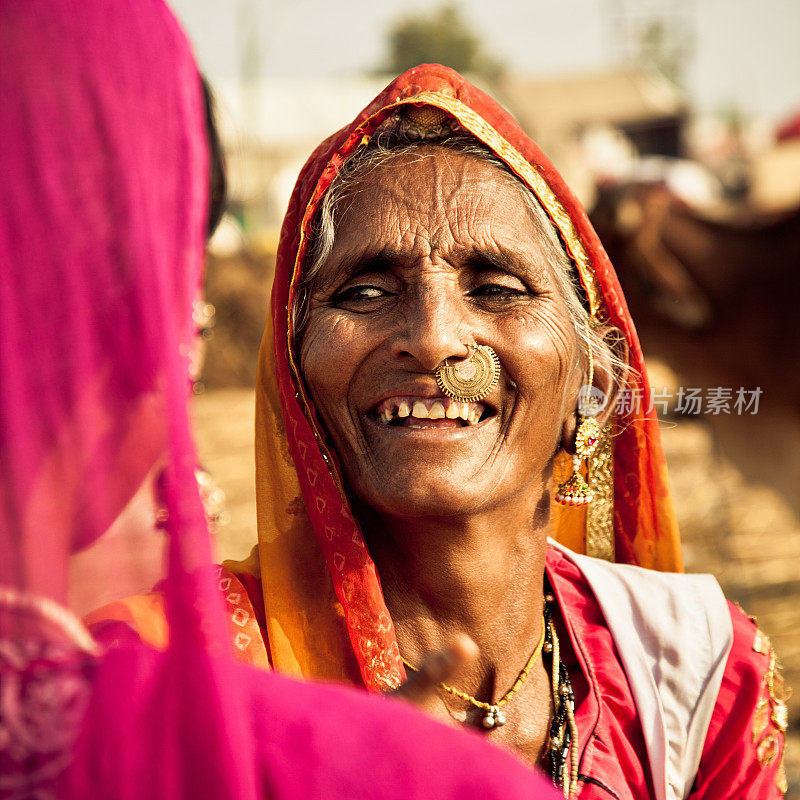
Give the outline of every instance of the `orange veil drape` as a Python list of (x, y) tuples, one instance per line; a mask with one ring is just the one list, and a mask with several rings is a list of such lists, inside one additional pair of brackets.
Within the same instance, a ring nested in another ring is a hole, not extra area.
[[(617, 277), (582, 207), (545, 156), (504, 109), (449, 68), (425, 64), (400, 75), (347, 126), (323, 142), (306, 162), (295, 187), (281, 232), (269, 319), (261, 346), (256, 408), (256, 458), (259, 543), (257, 555), (231, 569), (261, 575), (270, 661), (276, 669), (291, 675), (362, 683), (375, 692), (396, 685), (405, 677), (390, 616), (384, 602), (379, 579), (345, 494), (335, 455), (328, 449), (313, 406), (296, 371), (289, 314), (315, 213), (343, 161), (386, 119), (405, 105), (430, 106), (445, 111), (463, 128), (489, 147), (536, 196), (552, 220), (575, 266), (592, 315), (619, 328), (628, 343), (630, 364), (636, 372), (630, 389), (646, 398), (650, 392), (640, 346)], [(613, 435), (597, 472), (598, 498), (592, 510), (554, 508), (553, 535), (573, 549), (655, 569), (673, 571), (681, 569), (680, 547), (656, 416), (636, 406), (630, 414), (615, 419)]]

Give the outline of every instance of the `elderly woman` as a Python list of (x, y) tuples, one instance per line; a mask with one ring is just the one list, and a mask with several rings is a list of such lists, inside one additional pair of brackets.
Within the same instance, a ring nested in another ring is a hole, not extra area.
[[(679, 545), (655, 415), (646, 402), (648, 387), (641, 350), (616, 277), (582, 209), (544, 156), (499, 106), (449, 69), (430, 64), (397, 78), (345, 128), (321, 144), (300, 175), (284, 222), (257, 387), (257, 472), (259, 544), (246, 562), (225, 564), (220, 581), (239, 658), (299, 677), (341, 681), (381, 692), (436, 675), (424, 659), (462, 632), (476, 642), (480, 655), (450, 664), (450, 676), (416, 699), (445, 725), (473, 728), (547, 771), (564, 795), (595, 799), (772, 798), (783, 793), (782, 755), (786, 713), (769, 641), (744, 614), (727, 604), (712, 577), (680, 575)], [(614, 405), (621, 392), (646, 401)]]
[[(786, 715), (769, 641), (746, 616), (726, 603), (712, 577), (680, 575), (680, 552), (656, 418), (647, 408), (648, 386), (639, 344), (616, 277), (582, 209), (545, 157), (498, 105), (449, 69), (429, 64), (398, 77), (348, 126), (321, 144), (300, 174), (283, 227), (257, 392), (257, 469), (259, 544), (247, 562), (226, 565), (225, 590), (235, 589), (232, 618), (247, 635), (251, 655), (290, 675), (345, 681), (378, 692), (396, 687), (458, 631), (476, 642), (480, 654), (421, 700), (427, 711), (447, 725), (472, 727), (546, 770), (565, 795), (589, 798), (771, 798), (785, 791), (781, 763)], [(614, 404), (621, 391), (645, 403)]]

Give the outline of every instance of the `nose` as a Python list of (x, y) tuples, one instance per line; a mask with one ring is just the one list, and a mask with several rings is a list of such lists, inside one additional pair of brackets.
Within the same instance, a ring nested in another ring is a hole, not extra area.
[(458, 287), (435, 286), (419, 287), (404, 310), (402, 326), (393, 342), (393, 356), (400, 358), (412, 358), (423, 370), (431, 372), (446, 358), (466, 358), (470, 352), (467, 342), (471, 341), (462, 295)]

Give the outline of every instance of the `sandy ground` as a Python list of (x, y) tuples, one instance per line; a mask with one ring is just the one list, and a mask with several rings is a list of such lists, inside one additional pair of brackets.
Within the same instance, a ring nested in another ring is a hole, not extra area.
[(193, 414), (200, 459), (202, 464), (211, 474), (225, 493), (225, 520), (219, 525), (216, 540), (219, 559), (241, 559), (250, 551), (257, 539), (255, 504), (254, 449), (254, 393), (251, 389), (227, 388), (207, 392), (194, 398)]
[[(745, 478), (744, 471), (723, 453), (719, 431), (706, 420), (663, 423), (662, 432), (682, 536), (687, 571), (713, 573), (718, 577), (728, 597), (740, 603), (772, 638), (783, 663), (788, 684), (800, 687), (800, 521), (794, 508), (764, 480)], [(221, 526), (216, 538), (220, 558), (243, 557), (256, 541), (253, 445), (254, 396), (251, 389), (216, 389), (194, 398), (194, 412), (201, 459), (226, 493), (227, 523)], [(800, 732), (796, 708), (792, 708), (794, 723), (787, 765), (793, 787), (800, 787)], [(774, 453), (766, 452), (764, 475), (768, 476), (767, 464), (775, 462)], [(771, 423), (761, 420), (765, 436)], [(800, 798), (795, 789), (789, 797)]]

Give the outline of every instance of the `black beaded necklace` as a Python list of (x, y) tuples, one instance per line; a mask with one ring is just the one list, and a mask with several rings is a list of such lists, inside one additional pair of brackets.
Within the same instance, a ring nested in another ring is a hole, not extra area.
[(545, 596), (544, 614), (545, 626), (545, 640), (543, 651), (551, 660), (551, 684), (554, 707), (554, 714), (549, 733), (548, 756), (549, 771), (554, 785), (561, 789), (565, 797), (572, 797), (577, 790), (578, 774), (577, 728), (574, 716), (574, 695), (567, 670), (560, 657), (560, 646), (553, 619), (556, 607), (555, 596), (549, 592)]

